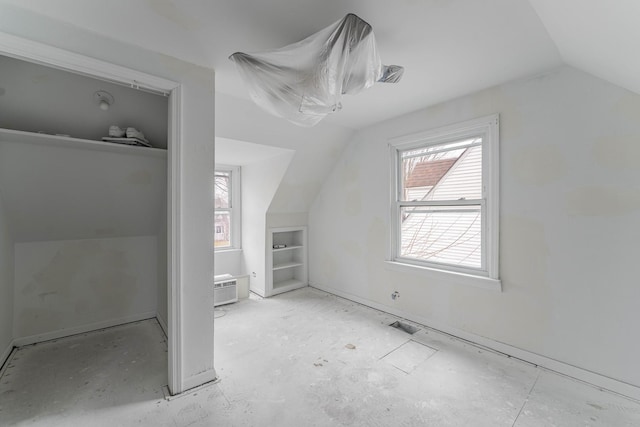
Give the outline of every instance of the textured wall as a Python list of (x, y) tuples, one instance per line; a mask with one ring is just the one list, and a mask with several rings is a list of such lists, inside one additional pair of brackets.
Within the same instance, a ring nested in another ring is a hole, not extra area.
[(15, 249), (14, 332), (16, 338), (20, 338), (81, 327), (90, 324), (129, 318), (147, 313), (155, 316), (157, 300), (157, 240), (155, 236), (139, 237), (17, 243)]
[[(640, 358), (640, 343), (633, 334), (640, 318), (637, 306), (640, 296), (635, 266), (640, 227), (640, 96), (566, 66), (548, 73), (526, 80), (509, 83), (376, 125), (357, 134), (345, 151), (310, 210), (310, 279), (316, 286), (350, 295), (427, 320), (433, 325), (478, 335), (639, 386), (640, 374), (635, 365)], [(504, 292), (490, 291), (387, 268), (389, 193), (389, 166), (388, 139), (498, 112), (501, 116), (501, 143), (500, 273)], [(389, 295), (397, 289), (402, 297), (394, 302)]]

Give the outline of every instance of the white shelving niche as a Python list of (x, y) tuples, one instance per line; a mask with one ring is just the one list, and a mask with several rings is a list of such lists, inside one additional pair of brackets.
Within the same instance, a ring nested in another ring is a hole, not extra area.
[(302, 287), (307, 286), (308, 282), (307, 253), (307, 231), (306, 227), (271, 228), (269, 233), (267, 267), (268, 271), (267, 278), (268, 282), (267, 287), (267, 296), (270, 296)]

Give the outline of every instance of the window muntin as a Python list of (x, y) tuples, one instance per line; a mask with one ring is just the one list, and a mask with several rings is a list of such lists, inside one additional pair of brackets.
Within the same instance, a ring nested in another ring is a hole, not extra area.
[(240, 168), (232, 166), (216, 166), (214, 177), (214, 206), (215, 210), (214, 245), (215, 249), (231, 249), (240, 247), (240, 212), (239, 208), (240, 202), (239, 188)]
[(390, 144), (392, 159), (392, 204), (390, 260), (400, 263), (488, 277), (497, 279), (497, 210), (497, 169), (498, 115), (393, 140)]

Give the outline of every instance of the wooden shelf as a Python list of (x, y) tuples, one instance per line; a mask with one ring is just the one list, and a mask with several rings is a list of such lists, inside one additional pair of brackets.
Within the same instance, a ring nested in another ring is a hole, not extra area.
[(156, 157), (167, 157), (167, 150), (163, 149), (129, 145), (83, 139), (70, 137), (29, 132), (0, 128), (0, 142), (12, 142), (34, 144), (45, 146), (52, 146), (92, 150), (108, 152)]

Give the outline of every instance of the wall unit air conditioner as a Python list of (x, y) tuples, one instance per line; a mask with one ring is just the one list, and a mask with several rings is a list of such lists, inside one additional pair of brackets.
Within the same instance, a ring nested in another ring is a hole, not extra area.
[(237, 280), (228, 274), (224, 275), (216, 276), (214, 278), (214, 307), (220, 305), (238, 302), (237, 285)]

